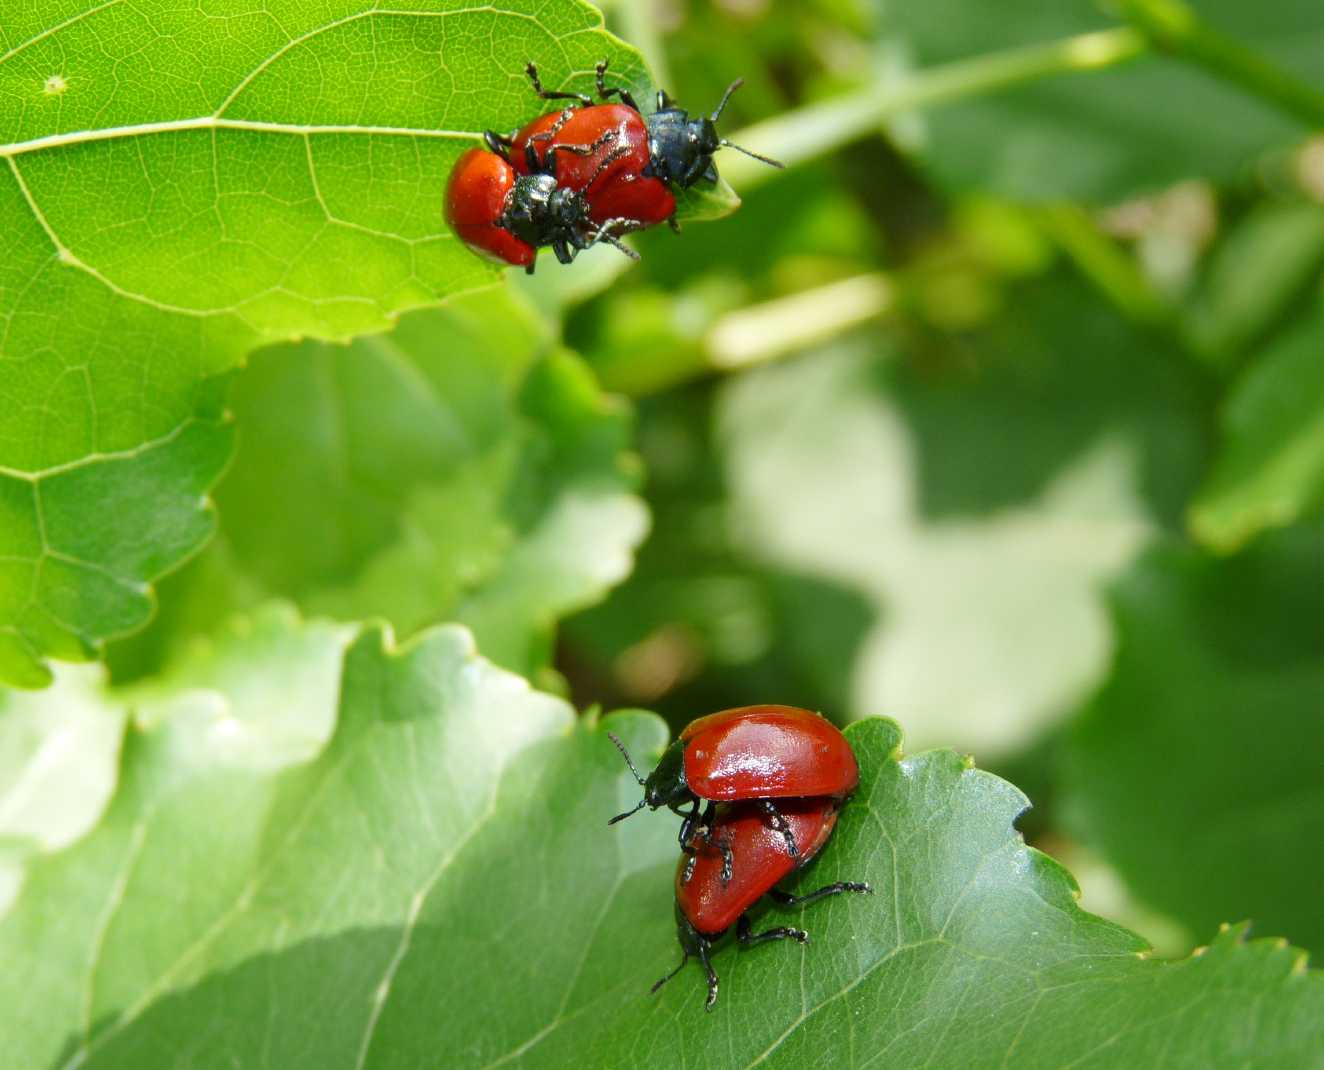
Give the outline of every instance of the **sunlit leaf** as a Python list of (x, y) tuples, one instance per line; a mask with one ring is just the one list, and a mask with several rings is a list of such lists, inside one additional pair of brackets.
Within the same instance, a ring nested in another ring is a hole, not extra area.
[(0, 28), (0, 622), (0, 680), (35, 687), (49, 679), (42, 658), (87, 659), (109, 639), (141, 628), (152, 612), (150, 584), (198, 549), (213, 528), (205, 497), (229, 454), (229, 433), (218, 426), (221, 380), (254, 345), (304, 336), (340, 339), (389, 327), (397, 315), (495, 278), (494, 270), (461, 247), (442, 221), (441, 198), (451, 163), (489, 127), (510, 130), (541, 108), (521, 72), (526, 60), (539, 61), (548, 84), (591, 84), (594, 63), (609, 57), (614, 77), (644, 97), (647, 82), (638, 55), (601, 31), (600, 13), (579, 0), (505, 0), (497, 6), (430, 0), (399, 10), (328, 0), (293, 6), (258, 3), (239, 9), (90, 2), (6, 9)]

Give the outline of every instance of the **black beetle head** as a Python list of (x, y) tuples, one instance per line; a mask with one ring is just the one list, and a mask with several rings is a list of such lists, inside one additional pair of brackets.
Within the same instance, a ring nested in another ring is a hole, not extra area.
[(644, 802), (652, 810), (685, 800), (690, 794), (684, 773), (684, 743), (678, 739), (664, 753), (660, 761), (644, 783)]
[(690, 795), (684, 772), (684, 744), (679, 739), (667, 748), (657, 766), (646, 780), (639, 774), (623, 744), (613, 733), (607, 734), (621, 753), (635, 778), (644, 790), (643, 798), (635, 807), (612, 818), (608, 824), (613, 824), (630, 816), (645, 806), (655, 809), (683, 801)]

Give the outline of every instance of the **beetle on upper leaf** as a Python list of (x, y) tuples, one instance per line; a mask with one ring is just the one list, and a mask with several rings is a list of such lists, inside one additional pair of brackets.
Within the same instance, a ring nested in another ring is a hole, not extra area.
[[(616, 234), (639, 228), (633, 220), (617, 217), (598, 219), (590, 213), (590, 190), (630, 149), (614, 144), (616, 132), (608, 129), (588, 143), (551, 142), (576, 115), (567, 109), (537, 137), (551, 145), (539, 158), (532, 139), (525, 145), (525, 168), (518, 172), (504, 153), (473, 148), (462, 155), (452, 170), (446, 191), (445, 210), (447, 221), (466, 245), (479, 255), (534, 271), (537, 247), (551, 247), (560, 263), (570, 263), (578, 252), (604, 241), (636, 260), (638, 255), (621, 244)], [(590, 160), (592, 165), (572, 183), (561, 180), (560, 168), (564, 160)]]

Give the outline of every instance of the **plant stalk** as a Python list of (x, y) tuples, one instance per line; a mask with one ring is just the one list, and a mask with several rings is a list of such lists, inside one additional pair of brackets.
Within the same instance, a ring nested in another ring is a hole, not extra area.
[[(1146, 36), (1132, 27), (1085, 34), (1050, 43), (1004, 51), (923, 70), (896, 82), (876, 85), (795, 110), (737, 132), (730, 137), (736, 143), (791, 165), (828, 153), (874, 131), (898, 114), (940, 105), (1059, 74), (1093, 70), (1113, 66), (1142, 55), (1150, 45)], [(727, 152), (722, 162), (722, 173), (737, 189), (748, 190), (773, 177), (777, 172), (754, 160)]]
[(1185, 0), (1117, 0), (1124, 15), (1155, 47), (1201, 67), (1214, 76), (1236, 85), (1314, 127), (1324, 127), (1324, 94), (1293, 74), (1204, 23)]

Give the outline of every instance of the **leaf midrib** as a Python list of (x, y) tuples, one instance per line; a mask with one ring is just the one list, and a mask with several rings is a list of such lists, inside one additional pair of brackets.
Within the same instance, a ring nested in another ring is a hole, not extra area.
[[(224, 113), (264, 71), (286, 54), (325, 32), (365, 18), (388, 17), (445, 18), (463, 14), (491, 13), (543, 25), (536, 15), (505, 9), (489, 3), (460, 8), (432, 11), (371, 6), (311, 28), (288, 40), (240, 79), (210, 115), (53, 134), (0, 146), (0, 158), (72, 144), (195, 129), (235, 129), (307, 135), (313, 133), (349, 133), (435, 137), (466, 140), (481, 138), (483, 132), (343, 124), (311, 125), (225, 118)], [(107, 0), (103, 4), (72, 17), (20, 43), (0, 57), (2, 64), (37, 42), (114, 5), (120, 0)]]
[(0, 158), (15, 157), (33, 152), (72, 145), (175, 132), (224, 129), (306, 136), (317, 134), (346, 134), (398, 136), (472, 140), (482, 139), (482, 131), (439, 129), (353, 124), (296, 124), (257, 120), (233, 119), (215, 115), (204, 115), (189, 118), (93, 129), (48, 135), (30, 140), (0, 145)]

